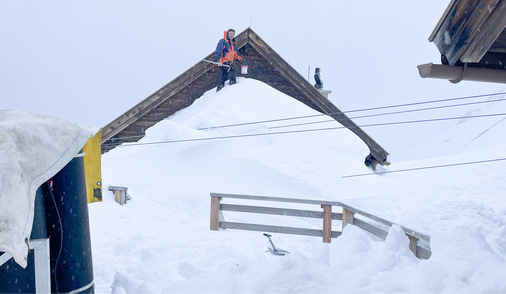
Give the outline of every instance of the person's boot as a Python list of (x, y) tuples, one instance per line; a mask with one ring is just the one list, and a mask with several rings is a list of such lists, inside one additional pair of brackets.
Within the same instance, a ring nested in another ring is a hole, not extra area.
[(231, 78), (229, 82), (230, 85), (232, 85), (236, 83), (236, 79), (235, 78)]
[(224, 86), (224, 84), (219, 84), (217, 88), (216, 92), (220, 91)]

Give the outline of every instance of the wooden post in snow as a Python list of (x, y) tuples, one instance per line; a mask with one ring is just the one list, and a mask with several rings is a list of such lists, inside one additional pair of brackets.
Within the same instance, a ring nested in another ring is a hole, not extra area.
[(331, 237), (332, 231), (331, 233), (332, 227), (331, 229), (332, 219), (332, 206), (330, 205), (320, 205), (323, 209), (323, 242), (326, 243), (330, 243), (331, 241)]
[(410, 251), (412, 251), (417, 258), (418, 256), (417, 247), (417, 243), (419, 239), (418, 237), (412, 236), (408, 234), (405, 234), (408, 236), (409, 242), (409, 247)]
[(343, 230), (344, 228), (347, 224), (354, 224), (354, 212), (349, 210), (345, 208), (343, 208), (342, 219), (342, 226)]
[(219, 219), (220, 207), (221, 197), (212, 196), (211, 199), (211, 203), (210, 222), (210, 230), (215, 230), (215, 231), (219, 230)]

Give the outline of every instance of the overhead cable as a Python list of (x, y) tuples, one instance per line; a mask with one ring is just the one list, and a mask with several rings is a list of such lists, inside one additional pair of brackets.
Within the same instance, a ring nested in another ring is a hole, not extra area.
[[(440, 106), (436, 106), (432, 107), (415, 109), (398, 111), (388, 112), (375, 114), (358, 116), (349, 118), (353, 120), (364, 118), (368, 118), (382, 116), (407, 113), (424, 111), (440, 109), (454, 107), (465, 106), (484, 103), (488, 103), (506, 100), (506, 98), (502, 99), (484, 101), (472, 102), (457, 104), (448, 105)], [(270, 129), (274, 129), (288, 127), (307, 125), (314, 124), (330, 122), (336, 121), (340, 121), (340, 119), (334, 119), (330, 120), (327, 120), (312, 122), (299, 123), (295, 124), (285, 125), (270, 127)]]
[[(286, 131), (265, 133), (247, 134), (233, 135), (214, 137), (197, 138), (165, 141), (154, 142), (136, 143), (129, 143), (125, 145), (119, 145), (122, 146), (130, 146), (151, 145), (158, 144), (177, 143), (212, 140), (225, 139), (260, 136), (285, 134), (310, 132), (321, 131), (344, 129), (349, 129), (354, 127), (348, 127), (340, 126), (338, 127), (333, 127)], [(451, 117), (441, 118), (425, 119), (405, 121), (391, 122), (368, 124), (357, 126), (355, 127), (359, 128), (374, 127), (380, 126), (395, 125), (408, 124), (441, 121), (450, 120), (478, 118), (489, 117), (502, 116), (506, 116), (506, 113), (499, 113), (495, 114), (475, 115), (467, 116)], [(118, 146), (118, 144), (102, 144), (103, 147), (111, 147)]]
[[(477, 95), (443, 99), (409, 103), (392, 105), (367, 108), (358, 109), (346, 111), (329, 113), (325, 114), (320, 114), (301, 116), (292, 117), (276, 119), (265, 120), (249, 122), (207, 127), (197, 129), (200, 130), (223, 128), (241, 126), (255, 124), (275, 122), (290, 120), (301, 119), (316, 117), (325, 116), (329, 116), (342, 113), (345, 114), (357, 112), (369, 111), (376, 110), (402, 107), (413, 106), (426, 104), (446, 102), (450, 101), (472, 99), (476, 98), (480, 98), (492, 96), (502, 95), (506, 94), (506, 92), (499, 93), (494, 93)], [(490, 102), (496, 101), (500, 101), (498, 100), (493, 100)]]
[(421, 167), (404, 169), (399, 170), (387, 171), (383, 171), (372, 173), (361, 174), (353, 175), (343, 176), (340, 178), (349, 178), (366, 176), (375, 175), (379, 175), (392, 173), (396, 173), (412, 171), (431, 169), (449, 167), (466, 165), (475, 164), (488, 163), (493, 162), (497, 162), (506, 160), (506, 158), (496, 158), (498, 159), (493, 159), (477, 161), (466, 162), (449, 164), (439, 165)]

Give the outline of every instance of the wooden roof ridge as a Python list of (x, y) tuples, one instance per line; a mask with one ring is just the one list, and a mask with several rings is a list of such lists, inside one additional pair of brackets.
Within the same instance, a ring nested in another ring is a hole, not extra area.
[[(288, 95), (304, 103), (310, 107), (333, 118), (356, 134), (368, 147), (371, 153), (366, 159), (366, 164), (371, 163), (388, 164), (387, 159), (389, 153), (383, 148), (324, 96), (307, 80), (292, 67), (249, 27), (236, 36), (237, 46), (241, 56), (244, 56), (249, 68), (247, 77), (259, 80)], [(104, 127), (102, 131), (102, 151), (107, 151), (124, 142), (135, 142), (144, 136), (144, 131), (157, 122), (190, 105), (205, 92), (217, 86), (218, 68), (201, 60), (190, 68), (137, 104)], [(203, 58), (209, 60), (214, 60), (214, 52)]]

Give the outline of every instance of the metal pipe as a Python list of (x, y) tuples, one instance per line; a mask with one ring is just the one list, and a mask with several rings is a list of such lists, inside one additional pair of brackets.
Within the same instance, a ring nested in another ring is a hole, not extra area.
[(418, 65), (419, 74), (423, 78), (427, 78), (446, 79), (453, 83), (457, 83), (462, 80), (483, 82), (506, 83), (506, 70), (483, 68), (463, 66), (452, 66), (429, 63), (427, 64)]

